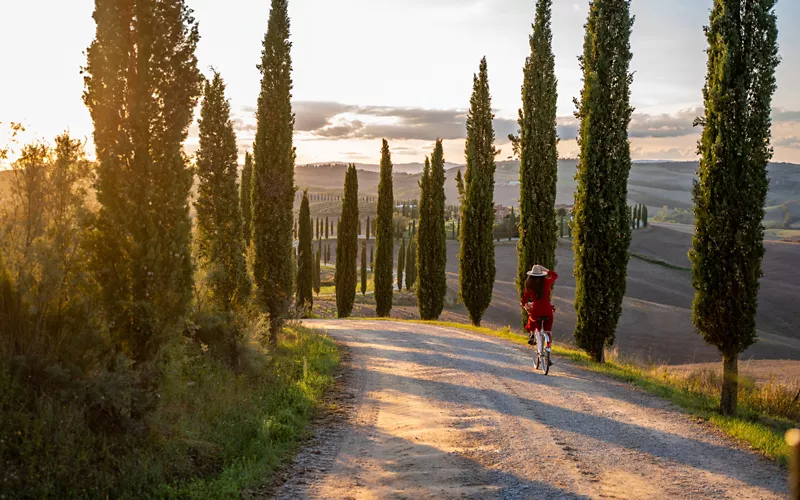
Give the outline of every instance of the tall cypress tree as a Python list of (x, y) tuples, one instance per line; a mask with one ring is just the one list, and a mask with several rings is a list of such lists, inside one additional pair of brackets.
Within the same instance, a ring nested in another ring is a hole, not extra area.
[[(551, 20), (552, 0), (537, 0), (536, 16), (532, 34), (529, 39), (531, 53), (526, 60), (523, 71), (524, 77), (522, 88), (522, 108), (519, 112), (520, 135), (515, 140), (520, 157), (520, 209), (519, 228), (520, 236), (517, 248), (518, 260), (517, 285), (520, 299), (523, 295), (527, 271), (535, 264), (540, 264), (554, 270), (556, 262), (555, 252), (557, 245), (557, 225), (555, 208), (558, 161), (556, 120), (557, 110), (557, 83), (552, 42)], [(523, 325), (527, 320), (527, 313), (523, 313)]]
[(717, 347), (723, 358), (722, 412), (729, 415), (736, 412), (738, 389), (738, 355), (757, 340), (755, 319), (764, 251), (762, 222), (768, 188), (767, 165), (772, 155), (770, 143), (771, 117), (771, 100), (776, 88), (775, 72), (778, 62), (775, 1), (743, 2), (715, 0), (706, 34), (709, 45), (706, 83), (703, 90), (706, 116), (696, 122), (704, 127), (699, 144), (700, 162), (694, 192), (695, 231), (690, 255), (693, 265), (692, 278), (695, 294), (693, 305), (693, 323), (706, 342)]
[(299, 213), (298, 246), (298, 267), (297, 290), (297, 305), (306, 311), (310, 310), (313, 304), (314, 271), (316, 270), (316, 266), (314, 262), (313, 241), (311, 229), (311, 223), (310, 210), (307, 190), (304, 190)]
[(642, 216), (643, 226), (646, 228), (648, 225), (648, 219), (647, 206), (645, 205), (643, 205), (643, 218)]
[[(315, 267), (314, 275), (313, 286), (314, 293), (319, 294), (321, 287), (321, 251), (319, 247), (316, 252)], [(309, 228), (310, 226), (310, 220), (309, 222)]]
[(463, 205), (466, 192), (463, 179), (462, 173), (460, 169), (457, 172), (455, 180), (456, 180), (456, 184), (458, 196), (459, 204)]
[(631, 234), (631, 215), (627, 203), (627, 183), (631, 165), (628, 129), (632, 111), (629, 101), (632, 76), (628, 69), (632, 55), (629, 41), (633, 24), (629, 0), (594, 0), (591, 4), (586, 30), (583, 55), (580, 59), (584, 84), (576, 115), (580, 120), (580, 151), (574, 209), (574, 240), (577, 323), (575, 333), (577, 343), (596, 361), (604, 362), (604, 347), (613, 344), (626, 286), (626, 275)]
[(494, 193), (495, 155), (493, 117), (486, 59), (481, 60), (479, 74), (473, 77), (473, 90), (467, 120), (467, 136), (465, 150), (467, 164), (464, 177), (465, 199), (461, 209), (464, 225), (461, 230), (459, 259), (460, 275), (460, 295), (468, 311), (471, 322), (478, 327), (483, 315), (491, 300), (496, 271), (495, 266), (495, 249), (493, 239), (494, 207), (493, 198)]
[(269, 316), (270, 324), (270, 344), (274, 346), (293, 293), (292, 254), (292, 213), (295, 194), (294, 175), (295, 153), (293, 142), (294, 115), (291, 104), (291, 49), (287, 0), (272, 0), (267, 32), (263, 42), (262, 60), (259, 68), (262, 74), (261, 88), (257, 108), (257, 129), (254, 148), (253, 189), (252, 195), (254, 258), (253, 270), (261, 301)]
[(324, 234), (326, 241), (329, 237), (329, 229), (330, 225), (329, 224), (329, 220), (327, 216), (325, 219), (325, 229)]
[(392, 307), (393, 293), (393, 266), (394, 246), (393, 231), (394, 227), (393, 220), (394, 205), (391, 156), (388, 143), (384, 138), (382, 145), (380, 168), (380, 178), (378, 192), (378, 203), (376, 221), (376, 248), (375, 263), (373, 274), (376, 304), (376, 313), (378, 317), (385, 317), (389, 315)]
[(249, 247), (252, 235), (252, 203), (251, 199), (252, 185), (252, 157), (249, 151), (245, 153), (245, 160), (241, 175), (240, 192), (240, 208), (243, 222), (242, 229), (245, 243), (245, 247)]
[(397, 269), (396, 273), (397, 275), (397, 282), (398, 290), (402, 291), (403, 287), (403, 276), (405, 268), (405, 256), (406, 252), (405, 243), (405, 237), (403, 234), (401, 241), (401, 246), (399, 250), (398, 256)]
[(351, 164), (347, 169), (345, 177), (344, 195), (342, 199), (342, 209), (337, 239), (335, 276), (337, 313), (339, 318), (349, 317), (352, 312), (357, 283), (358, 235), (359, 210), (358, 203), (358, 179), (355, 165)]
[(446, 281), (446, 264), (447, 258), (445, 217), (445, 179), (443, 147), (441, 140), (437, 140), (431, 162), (426, 158), (425, 168), (420, 186), (421, 190), (420, 205), (420, 220), (416, 245), (417, 291), (418, 307), (422, 320), (437, 320), (443, 309), (447, 286)]
[(411, 290), (415, 285), (417, 277), (416, 270), (416, 238), (411, 237), (407, 246), (405, 261), (405, 281), (407, 290)]
[(371, 229), (370, 224), (370, 218), (368, 215), (366, 223), (366, 239), (369, 240), (370, 238)]
[(244, 255), (243, 221), (240, 209), (239, 189), (237, 183), (238, 170), (236, 138), (230, 116), (230, 104), (225, 98), (225, 85), (219, 73), (214, 70), (213, 79), (205, 82), (203, 103), (199, 124), (199, 148), (196, 155), (196, 169), (199, 180), (198, 198), (195, 203), (197, 227), (196, 239), (198, 264), (203, 271), (215, 305), (224, 311), (230, 311), (237, 304), (241, 305), (249, 294), (250, 286)]
[(92, 118), (98, 166), (95, 187), (99, 208), (94, 242), (97, 281), (102, 286), (104, 306), (114, 338), (138, 363), (151, 359), (168, 338), (179, 334), (192, 294), (191, 226), (188, 198), (193, 179), (182, 145), (186, 138), (201, 89), (201, 80), (195, 52), (199, 37), (197, 24), (184, 0), (166, 0), (158, 2), (131, 0), (127, 8), (121, 9), (117, 0), (95, 0), (96, 36), (87, 51), (84, 100)]
[(362, 295), (366, 295), (368, 277), (367, 270), (367, 246), (366, 241), (362, 241), (361, 258), (361, 289)]

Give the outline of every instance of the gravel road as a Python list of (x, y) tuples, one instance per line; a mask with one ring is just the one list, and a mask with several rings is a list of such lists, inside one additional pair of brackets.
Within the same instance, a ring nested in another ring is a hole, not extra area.
[(317, 425), (316, 435), (298, 455), (284, 475), (286, 482), (258, 493), (271, 498), (673, 498), (788, 498), (785, 470), (752, 453), (739, 449), (702, 422), (695, 421), (668, 403), (625, 385), (586, 371), (562, 358), (555, 358), (549, 377), (532, 370), (531, 350), (509, 342), (449, 328), (404, 323), (332, 320), (307, 322), (311, 326), (325, 331), (345, 349), (345, 366), (334, 401), (336, 407)]

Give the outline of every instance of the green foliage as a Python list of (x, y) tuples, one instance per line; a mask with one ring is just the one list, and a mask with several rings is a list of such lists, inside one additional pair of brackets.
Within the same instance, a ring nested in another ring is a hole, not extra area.
[[(163, 351), (159, 361), (160, 399), (148, 420), (138, 423), (114, 413), (124, 411), (137, 396), (132, 390), (139, 376), (126, 364), (120, 364), (112, 371), (98, 373), (94, 380), (71, 389), (73, 396), (63, 402), (56, 393), (31, 390), (26, 381), (30, 372), (16, 372), (4, 363), (0, 367), (0, 485), (19, 498), (130, 498), (179, 497), (238, 498), (240, 489), (260, 484), (281, 461), (286, 459), (303, 436), (303, 430), (333, 376), (339, 358), (332, 341), (305, 329), (286, 329), (270, 361), (253, 347), (246, 351), (241, 371), (235, 371), (194, 343), (176, 344)], [(266, 321), (254, 322), (248, 336), (267, 335)], [(54, 365), (47, 370), (52, 378), (61, 376), (61, 368)]]
[(584, 84), (576, 115), (580, 120), (579, 144), (581, 149), (577, 175), (577, 190), (575, 194), (573, 230), (575, 262), (577, 323), (575, 333), (576, 343), (598, 362), (603, 360), (605, 347), (613, 344), (626, 286), (628, 252), (631, 236), (631, 212), (627, 205), (627, 183), (631, 165), (628, 127), (632, 112), (630, 104), (630, 86), (633, 79), (628, 67), (632, 56), (629, 41), (633, 23), (629, 0), (595, 0), (591, 3), (584, 44), (584, 53), (580, 60)]
[(405, 238), (404, 235), (401, 239), (401, 245), (398, 253), (397, 272), (396, 270), (397, 280), (397, 286), (400, 291), (403, 289), (403, 274), (405, 270), (405, 263), (406, 249)]
[(466, 168), (464, 177), (465, 189), (465, 198), (460, 210), (464, 223), (460, 236), (459, 268), (460, 272), (460, 296), (468, 311), (469, 317), (474, 325), (479, 326), (483, 315), (491, 300), (496, 271), (493, 239), (494, 205), (493, 201), (494, 191), (495, 156), (493, 118), (486, 60), (485, 56), (481, 61), (479, 75), (473, 75), (473, 90), (467, 120), (467, 136), (465, 148)]
[(415, 286), (417, 278), (416, 267), (416, 238), (411, 237), (407, 246), (405, 261), (405, 279), (406, 289), (410, 290)]
[(642, 221), (643, 227), (647, 228), (648, 224), (648, 217), (647, 206), (643, 204), (642, 211), (643, 209)]
[(253, 272), (262, 306), (269, 314), (271, 332), (270, 343), (274, 344), (293, 294), (294, 277), (292, 271), (292, 215), (295, 193), (294, 176), (295, 150), (293, 146), (294, 117), (291, 104), (291, 71), (292, 65), (290, 51), (288, 5), (288, 0), (272, 0), (267, 32), (263, 42), (262, 60), (259, 68), (262, 75), (261, 87), (257, 108), (257, 130), (254, 145), (253, 189), (252, 194), (254, 259)]
[(382, 145), (376, 223), (375, 245), (376, 249), (373, 272), (375, 288), (376, 311), (377, 317), (385, 317), (389, 315), (392, 307), (393, 291), (393, 284), (394, 228), (393, 218), (394, 206), (391, 157), (388, 143), (384, 138)]
[(344, 195), (342, 199), (342, 210), (337, 237), (335, 278), (337, 314), (339, 318), (345, 318), (351, 315), (357, 286), (358, 238), (359, 211), (358, 206), (358, 177), (356, 168), (354, 164), (350, 164), (345, 175)]
[[(243, 223), (242, 228), (246, 248), (250, 245), (252, 234), (252, 203), (251, 199), (252, 185), (252, 157), (249, 151), (245, 153), (245, 160), (241, 176), (240, 191), (240, 203)], [(295, 225), (295, 234), (297, 229)]]
[[(555, 251), (558, 243), (557, 236), (555, 205), (557, 191), (558, 161), (556, 121), (557, 107), (557, 83), (552, 42), (551, 20), (552, 0), (537, 0), (536, 16), (532, 34), (529, 39), (531, 52), (523, 69), (524, 79), (522, 87), (522, 107), (519, 111), (519, 132), (518, 145), (520, 160), (520, 213), (519, 230), (520, 236), (517, 247), (518, 265), (516, 282), (520, 299), (524, 291), (526, 274), (536, 263), (554, 270), (556, 263)], [(523, 325), (528, 321), (525, 312), (522, 319)]]
[(417, 303), (421, 319), (428, 320), (437, 319), (442, 312), (447, 288), (446, 279), (446, 264), (447, 258), (445, 218), (445, 179), (443, 147), (441, 140), (437, 140), (431, 162), (426, 158), (425, 167), (420, 185), (420, 218), (417, 241), (414, 246), (416, 250), (416, 269), (418, 277), (417, 290)]
[[(60, 359), (71, 365), (70, 370), (77, 376), (83, 376), (94, 368), (106, 346), (106, 337), (100, 338), (101, 312), (96, 306), (99, 292), (87, 265), (90, 255), (85, 243), (86, 226), (93, 219), (85, 203), (92, 176), (89, 162), (85, 158), (84, 145), (65, 133), (56, 138), (54, 148), (42, 142), (24, 146), (10, 173), (10, 196), (2, 208), (3, 225), (0, 229), (0, 326), (0, 360), (31, 358), (39, 366)], [(82, 344), (95, 342), (96, 351), (78, 359)]]
[(368, 277), (367, 266), (367, 246), (366, 241), (362, 242), (361, 259), (361, 289), (362, 295), (365, 295), (367, 290)]
[(225, 85), (219, 73), (215, 71), (212, 80), (205, 82), (203, 103), (199, 124), (199, 148), (196, 155), (196, 170), (199, 181), (196, 209), (196, 230), (197, 264), (215, 307), (222, 311), (229, 311), (235, 306), (245, 305), (250, 291), (250, 281), (246, 270), (244, 241), (242, 231), (242, 219), (237, 182), (238, 171), (236, 138), (230, 116), (230, 106), (225, 97)]
[[(199, 37), (197, 24), (184, 0), (168, 0), (154, 3), (137, 0), (129, 8), (121, 9), (117, 0), (96, 0), (94, 16), (96, 23), (95, 38), (87, 51), (84, 100), (93, 121), (98, 163), (96, 193), (100, 207), (91, 245), (95, 250), (95, 272), (103, 290), (103, 303), (114, 338), (118, 345), (140, 362), (151, 359), (161, 346), (180, 331), (192, 294), (193, 273), (190, 248), (191, 228), (188, 199), (193, 175), (182, 148), (201, 88), (195, 52)], [(147, 16), (137, 15), (143, 9), (147, 10)]]
[(316, 252), (315, 267), (314, 274), (313, 287), (314, 293), (319, 294), (321, 286), (321, 251), (319, 248)]
[(774, 0), (742, 3), (729, 0), (715, 0), (706, 32), (708, 43), (708, 71), (704, 88), (705, 117), (697, 121), (704, 127), (698, 148), (701, 157), (693, 194), (695, 205), (695, 230), (690, 258), (693, 265), (692, 281), (695, 291), (693, 306), (693, 323), (706, 342), (717, 347), (723, 356), (724, 372), (721, 405), (724, 414), (735, 413), (737, 402), (738, 355), (757, 340), (755, 319), (764, 251), (762, 223), (768, 188), (767, 164), (770, 159), (771, 101), (776, 88), (775, 71), (778, 64), (777, 31)]
[(298, 267), (297, 290), (297, 305), (302, 308), (306, 314), (310, 311), (313, 304), (314, 273), (317, 269), (314, 260), (313, 242), (308, 194), (307, 190), (303, 192), (299, 215)]
[(459, 198), (459, 204), (462, 205), (464, 204), (464, 198), (466, 195), (466, 191), (464, 185), (463, 177), (460, 168), (456, 175), (456, 182), (457, 190)]

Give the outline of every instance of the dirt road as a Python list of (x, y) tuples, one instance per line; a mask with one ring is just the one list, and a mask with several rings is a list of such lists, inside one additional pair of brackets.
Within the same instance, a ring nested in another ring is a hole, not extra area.
[(268, 496), (284, 498), (787, 498), (785, 472), (773, 463), (735, 447), (705, 424), (696, 422), (662, 400), (588, 372), (557, 357), (549, 377), (532, 371), (530, 350), (505, 341), (443, 327), (373, 321), (309, 321), (341, 343), (348, 354), (337, 403), (342, 417), (319, 427), (317, 436), (296, 458), (284, 484)]

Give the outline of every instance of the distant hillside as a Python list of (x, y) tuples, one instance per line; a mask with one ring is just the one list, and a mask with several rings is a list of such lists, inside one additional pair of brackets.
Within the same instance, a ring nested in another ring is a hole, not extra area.
[[(641, 203), (650, 207), (653, 215), (664, 206), (686, 210), (692, 207), (691, 193), (697, 167), (697, 162), (635, 162), (631, 170), (628, 188), (630, 203)], [(767, 206), (772, 207), (800, 199), (800, 165), (783, 163), (771, 163), (768, 168), (770, 184)], [(329, 165), (325, 166), (297, 166), (296, 171), (296, 183), (300, 189), (309, 188), (309, 192), (341, 193), (344, 179), (345, 165)], [(519, 197), (519, 165), (517, 161), (498, 162), (495, 183), (495, 202), (504, 205), (516, 204)], [(557, 204), (572, 204), (576, 182), (574, 178), (577, 167), (577, 159), (559, 160)], [(394, 182), (395, 198), (399, 200), (417, 198), (419, 194), (419, 182), (421, 175), (404, 173), (413, 167), (397, 165), (395, 169)], [(367, 165), (359, 170), (359, 191), (365, 195), (376, 195), (378, 180), (377, 165)], [(453, 203), (457, 198), (455, 179), (456, 171), (465, 169), (463, 165), (448, 165), (446, 187), (447, 203)]]

